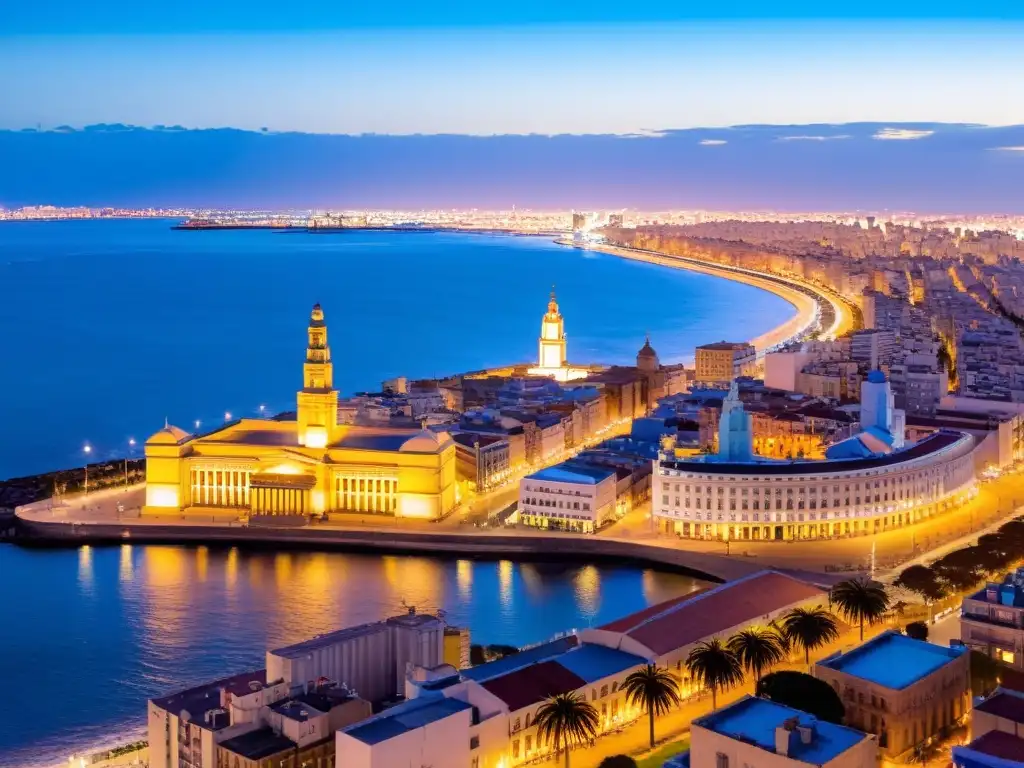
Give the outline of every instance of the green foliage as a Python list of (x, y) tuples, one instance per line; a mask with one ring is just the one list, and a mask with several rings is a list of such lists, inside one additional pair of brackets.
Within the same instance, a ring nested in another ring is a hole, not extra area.
[(802, 672), (783, 670), (768, 674), (757, 683), (756, 695), (816, 716), (820, 719), (832, 723), (841, 724), (845, 716), (845, 708), (839, 696), (829, 684), (810, 675)]
[(928, 625), (924, 622), (920, 621), (909, 622), (905, 628), (905, 633), (908, 637), (919, 640), (927, 641), (929, 633)]
[(860, 640), (863, 641), (864, 627), (865, 623), (873, 625), (883, 618), (889, 606), (889, 598), (883, 586), (865, 576), (843, 581), (834, 586), (831, 593), (832, 599), (849, 622), (860, 625)]
[(569, 751), (572, 745), (589, 741), (595, 738), (599, 722), (598, 713), (592, 705), (576, 693), (557, 694), (549, 699), (537, 710), (535, 721), (538, 731), (538, 736), (541, 740), (555, 744), (557, 748), (564, 749), (565, 765), (569, 767)]
[(779, 634), (769, 629), (755, 627), (742, 630), (728, 640), (727, 647), (739, 660), (744, 669), (753, 675), (756, 680), (760, 680), (765, 670), (781, 662), (785, 657), (785, 652)]
[(791, 644), (804, 649), (806, 662), (809, 667), (809, 652), (837, 639), (839, 635), (838, 623), (835, 616), (820, 606), (811, 609), (803, 608), (794, 609), (784, 616), (782, 623), (783, 633)]
[(717, 691), (743, 681), (743, 669), (740, 661), (718, 638), (709, 641), (700, 643), (692, 649), (686, 662), (687, 668), (694, 680), (712, 691), (713, 707), (717, 708)]
[(648, 712), (650, 733), (650, 746), (654, 748), (654, 723), (655, 717), (669, 712), (672, 707), (680, 704), (677, 678), (669, 671), (649, 663), (647, 666), (627, 676), (622, 686), (628, 702), (642, 706)]
[(949, 587), (936, 573), (933, 569), (923, 565), (914, 565), (905, 569), (895, 581), (893, 585), (906, 589), (919, 595), (927, 602), (934, 602), (943, 598), (948, 593)]

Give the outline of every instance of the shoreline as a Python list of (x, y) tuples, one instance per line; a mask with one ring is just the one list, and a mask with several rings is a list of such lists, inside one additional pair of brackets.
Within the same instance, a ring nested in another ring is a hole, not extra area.
[[(847, 309), (837, 300), (814, 286), (774, 275), (765, 275), (741, 268), (703, 262), (696, 259), (612, 245), (597, 244), (587, 249), (617, 257), (674, 269), (700, 273), (752, 286), (776, 295), (789, 303), (795, 310), (795, 315), (783, 323), (753, 338), (748, 340), (757, 350), (759, 357), (772, 348), (793, 340), (809, 330), (819, 318), (821, 301), (832, 305), (835, 320), (829, 328), (821, 330), (824, 336), (839, 335), (851, 321), (846, 319)], [(556, 241), (574, 248), (568, 241)], [(808, 293), (813, 293), (817, 297), (817, 301)]]

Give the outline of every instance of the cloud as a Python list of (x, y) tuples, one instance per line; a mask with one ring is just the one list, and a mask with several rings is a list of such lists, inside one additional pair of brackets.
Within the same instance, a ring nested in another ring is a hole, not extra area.
[(850, 138), (851, 135), (843, 134), (830, 136), (818, 135), (798, 135), (778, 137), (780, 141), (825, 141), (846, 139)]
[(934, 130), (924, 130), (887, 128), (883, 128), (874, 134), (872, 138), (880, 140), (914, 140), (928, 137), (934, 134)]
[(705, 146), (718, 146), (727, 144), (727, 140), (717, 139), (704, 139), (699, 142), (700, 145)]
[(998, 147), (992, 148), (996, 151), (1021, 152), (1024, 152), (1024, 146), (1004, 146), (1002, 147)]

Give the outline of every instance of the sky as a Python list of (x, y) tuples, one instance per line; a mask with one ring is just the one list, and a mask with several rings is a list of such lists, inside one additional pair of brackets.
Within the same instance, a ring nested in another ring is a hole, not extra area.
[(424, 2), (354, 3), (319, 0), (289, 6), (265, 0), (144, 4), (122, 0), (53, 0), (44, 13), (30, 3), (9, 3), (0, 17), (0, 129), (110, 123), (346, 134), (642, 134), (674, 129), (739, 125), (871, 122), (944, 122), (995, 125), (1024, 124), (1024, 2), (854, 2), (655, 2), (521, 0), (514, 3)]

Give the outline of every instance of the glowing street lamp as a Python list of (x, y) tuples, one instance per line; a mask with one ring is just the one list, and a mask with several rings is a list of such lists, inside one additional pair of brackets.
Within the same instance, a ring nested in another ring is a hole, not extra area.
[(90, 444), (86, 443), (83, 447), (83, 452), (85, 456), (84, 475), (84, 492), (86, 496), (88, 493), (88, 473), (89, 457), (92, 451), (92, 448)]
[(262, 405), (259, 405), (259, 413), (262, 418), (265, 414), (266, 407), (264, 404), (260, 404)]
[(198, 431), (201, 425), (201, 421), (197, 419), (194, 423), (195, 429)]
[[(125, 478), (125, 487), (127, 488), (129, 484), (128, 465), (128, 460), (130, 456), (126, 455), (125, 460), (124, 470)], [(129, 438), (128, 443), (129, 449), (128, 454), (133, 456), (133, 453), (136, 442), (134, 438)]]
[(225, 422), (231, 421), (232, 417), (232, 415), (229, 411), (225, 411), (224, 418)]

